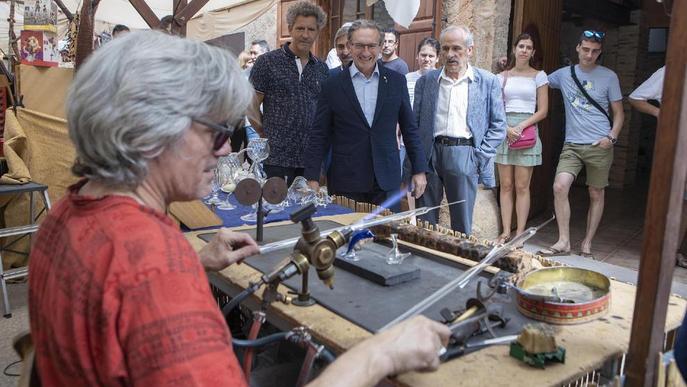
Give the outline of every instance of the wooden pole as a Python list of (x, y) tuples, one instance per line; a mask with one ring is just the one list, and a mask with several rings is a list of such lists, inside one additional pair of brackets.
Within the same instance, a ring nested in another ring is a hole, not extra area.
[(61, 0), (53, 0), (60, 9), (68, 20), (69, 22), (73, 22), (74, 16)]
[(92, 52), (93, 51), (94, 17), (100, 0), (84, 0), (82, 4), (80, 15), (77, 39), (77, 43), (75, 63), (75, 70), (78, 70), (81, 65)]
[(19, 84), (20, 80), (20, 57), (17, 42), (17, 38), (14, 30), (15, 22), (15, 6), (16, 0), (11, 0), (8, 18), (8, 25), (9, 29), (8, 34), (10, 45), (8, 57), (8, 81), (10, 84), (8, 88), (8, 94), (16, 114), (16, 106), (22, 106), (22, 101)]
[(657, 128), (656, 139), (645, 222), (643, 245), (628, 356), (627, 386), (654, 386), (658, 359), (656, 354), (663, 351), (664, 330), (678, 242), (678, 235), (687, 168), (687, 80), (687, 50), (683, 49), (687, 38), (687, 0), (675, 0), (673, 4), (662, 102)]

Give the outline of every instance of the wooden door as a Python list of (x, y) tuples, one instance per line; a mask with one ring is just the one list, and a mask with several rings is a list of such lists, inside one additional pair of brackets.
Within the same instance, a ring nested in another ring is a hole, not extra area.
[(400, 32), (399, 56), (407, 63), (411, 72), (417, 70), (417, 63), (416, 59), (417, 53), (417, 46), (422, 39), (429, 36), (433, 36), (438, 39), (441, 28), (442, 0), (421, 0), (421, 2), (418, 13), (411, 25), (407, 29), (397, 24), (395, 25), (395, 29)]
[[(539, 46), (535, 54), (535, 60), (539, 63), (538, 67), (549, 74), (560, 67), (558, 48), (559, 49), (561, 17), (563, 6), (563, 0), (514, 0), (514, 8), (511, 40), (515, 39), (521, 32), (527, 32), (538, 37), (539, 42), (534, 42)], [(539, 123), (539, 133), (543, 148), (542, 165), (535, 168), (530, 186), (531, 190), (531, 205), (530, 216), (534, 216), (552, 207), (552, 185), (558, 160), (564, 137), (564, 130), (562, 126), (564, 113), (563, 103), (558, 90), (549, 92), (549, 113), (547, 119)]]

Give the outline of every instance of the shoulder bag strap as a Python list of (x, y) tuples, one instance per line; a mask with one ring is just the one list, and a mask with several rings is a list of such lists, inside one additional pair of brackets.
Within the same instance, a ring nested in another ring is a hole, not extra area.
[(503, 98), (504, 110), (506, 105), (505, 89), (508, 78), (508, 72), (507, 70), (502, 72), (504, 80), (502, 87), (502, 100)]
[(606, 116), (612, 129), (613, 124), (613, 120), (605, 110), (601, 107), (599, 103), (594, 100), (586, 91), (580, 82), (577, 76), (574, 68), (574, 64), (570, 64), (570, 69), (571, 75), (578, 88), (591, 104)]

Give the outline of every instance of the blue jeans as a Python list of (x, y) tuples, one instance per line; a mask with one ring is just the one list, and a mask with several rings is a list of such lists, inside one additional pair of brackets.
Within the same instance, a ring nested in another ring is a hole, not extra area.
[(261, 137), (259, 135), (252, 126), (247, 126), (245, 127), (246, 133), (247, 142), (249, 142), (254, 139), (259, 138)]

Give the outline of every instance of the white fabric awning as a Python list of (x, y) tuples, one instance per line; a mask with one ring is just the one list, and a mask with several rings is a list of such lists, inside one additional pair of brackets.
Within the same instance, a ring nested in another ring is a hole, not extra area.
[[(145, 29), (149, 28), (145, 22), (128, 0), (101, 0), (98, 7), (95, 17), (96, 21), (103, 22), (109, 24), (123, 24), (133, 29)], [(255, 2), (257, 0), (209, 0), (207, 4), (201, 9), (199, 13), (240, 6), (241, 5)], [(144, 0), (159, 19), (172, 13), (173, 0)], [(70, 11), (75, 12), (81, 7), (82, 0), (63, 0), (63, 2)]]
[[(187, 36), (195, 39), (206, 40), (234, 32), (248, 24), (272, 8), (278, 0), (210, 0), (187, 25)], [(123, 24), (133, 29), (145, 29), (149, 28), (143, 19), (127, 0), (101, 0), (96, 15), (94, 32), (98, 33), (111, 30), (114, 25)], [(8, 52), (8, 28), (9, 2), (0, 2), (0, 49)], [(172, 0), (146, 0), (148, 4), (156, 15), (161, 18), (172, 13)], [(15, 32), (18, 37), (23, 27), (23, 7), (18, 3), (15, 7)], [(67, 25), (67, 19), (60, 11), (58, 21), (58, 39), (62, 39), (66, 35)], [(69, 10), (75, 13), (81, 8), (81, 0), (63, 0)]]

